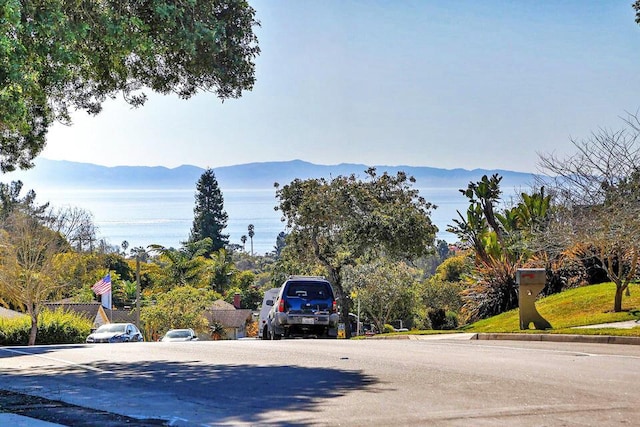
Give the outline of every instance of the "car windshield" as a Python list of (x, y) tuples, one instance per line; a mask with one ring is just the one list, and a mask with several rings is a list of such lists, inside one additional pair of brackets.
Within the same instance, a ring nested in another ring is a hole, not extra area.
[(172, 338), (186, 338), (191, 336), (191, 335), (190, 331), (186, 330), (174, 330), (176, 331), (171, 331), (167, 332), (166, 336)]
[(125, 332), (126, 325), (124, 324), (107, 324), (99, 327), (96, 331), (96, 333), (113, 332)]

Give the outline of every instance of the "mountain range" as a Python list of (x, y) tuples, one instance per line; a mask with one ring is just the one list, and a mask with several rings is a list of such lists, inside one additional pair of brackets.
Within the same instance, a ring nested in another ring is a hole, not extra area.
[[(137, 166), (121, 166), (109, 167), (92, 164), (39, 158), (35, 162), (35, 167), (26, 171), (17, 171), (5, 175), (2, 182), (21, 180), (26, 188), (121, 189), (186, 189), (193, 188), (205, 169), (190, 165), (184, 165), (177, 168)], [(217, 180), (221, 189), (260, 189), (273, 188), (274, 183), (286, 184), (297, 178), (327, 178), (352, 174), (363, 177), (369, 166), (361, 164), (318, 165), (300, 160), (252, 163), (213, 168)], [(400, 170), (416, 178), (415, 188), (430, 188), (451, 187), (466, 188), (469, 182), (480, 180), (483, 175), (498, 174), (503, 177), (502, 185), (512, 187), (526, 187), (534, 182), (534, 174), (507, 170), (465, 169), (443, 169), (431, 167), (399, 166), (383, 166), (376, 166), (378, 174), (385, 172), (394, 174)]]

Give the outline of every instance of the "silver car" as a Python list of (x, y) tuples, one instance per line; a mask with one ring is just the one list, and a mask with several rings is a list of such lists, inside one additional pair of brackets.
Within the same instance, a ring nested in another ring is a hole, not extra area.
[(109, 343), (132, 342), (139, 342), (144, 341), (143, 336), (139, 329), (134, 324), (128, 323), (109, 323), (101, 326), (86, 338), (86, 343)]

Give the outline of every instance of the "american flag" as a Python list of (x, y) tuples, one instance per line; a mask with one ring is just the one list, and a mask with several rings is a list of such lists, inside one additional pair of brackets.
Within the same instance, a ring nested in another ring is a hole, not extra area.
[(106, 293), (111, 292), (111, 282), (110, 273), (108, 273), (105, 277), (96, 282), (92, 287), (92, 289), (96, 295), (102, 295)]

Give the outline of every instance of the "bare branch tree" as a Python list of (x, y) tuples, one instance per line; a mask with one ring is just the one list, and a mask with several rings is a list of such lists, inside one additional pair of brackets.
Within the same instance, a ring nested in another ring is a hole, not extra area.
[(553, 191), (559, 209), (554, 209), (554, 217), (544, 237), (547, 241), (571, 249), (571, 253), (584, 257), (596, 257), (611, 281), (617, 284), (613, 311), (622, 311), (622, 295), (636, 275), (640, 253), (640, 122), (637, 115), (629, 115), (623, 120), (627, 126), (617, 131), (602, 128), (582, 140), (570, 140), (578, 152), (565, 158), (549, 155), (539, 154), (539, 166), (544, 175), (542, 183)]
[(78, 251), (90, 251), (94, 248), (96, 240), (97, 228), (95, 225), (92, 213), (81, 208), (75, 207), (65, 207), (50, 211), (48, 216), (50, 220), (48, 226), (53, 230), (63, 235), (72, 246)]

